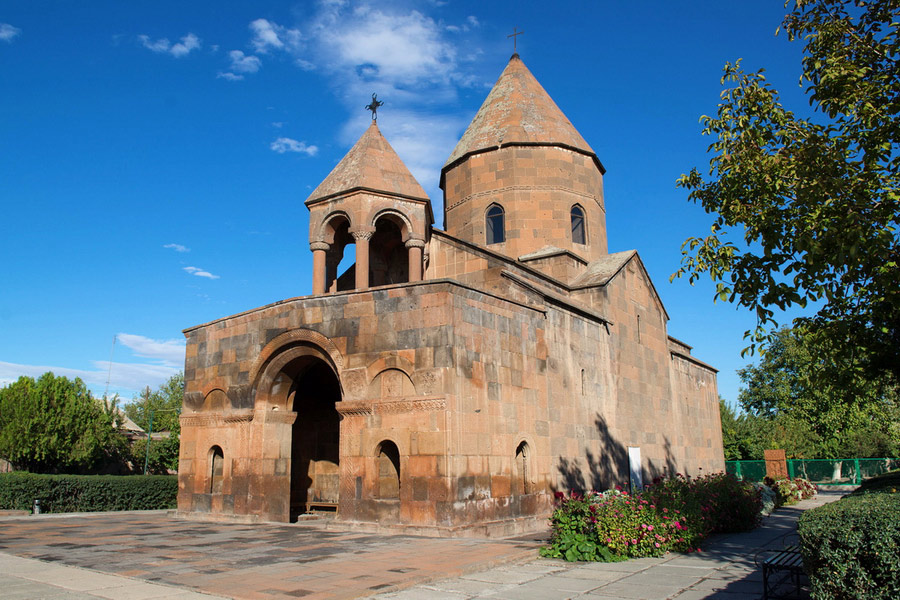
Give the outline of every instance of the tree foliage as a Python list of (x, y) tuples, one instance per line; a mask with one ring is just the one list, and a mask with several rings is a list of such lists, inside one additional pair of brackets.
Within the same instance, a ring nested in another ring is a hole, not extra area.
[(116, 430), (114, 406), (106, 406), (95, 400), (81, 379), (72, 380), (47, 372), (37, 379), (23, 376), (13, 383), (0, 389), (0, 456), (9, 461), (14, 467), (36, 473), (68, 473), (89, 470), (100, 463), (112, 453), (121, 448), (124, 441)]
[(146, 432), (150, 432), (151, 416), (153, 432), (168, 432), (168, 437), (161, 439), (151, 439), (150, 444), (150, 451), (147, 455), (147, 440), (137, 440), (132, 447), (133, 462), (137, 470), (141, 470), (146, 459), (150, 473), (164, 474), (170, 470), (177, 470), (179, 453), (180, 423), (179, 417), (183, 400), (184, 378), (183, 373), (179, 372), (171, 377), (155, 391), (151, 391), (149, 387), (145, 388), (141, 395), (125, 407), (125, 414)]
[(688, 276), (692, 283), (706, 272), (716, 283), (716, 297), (749, 308), (757, 317), (757, 328), (745, 333), (750, 351), (770, 341), (777, 325), (773, 308), (817, 306), (816, 314), (794, 320), (807, 331), (807, 346), (822, 360), (826, 376), (852, 389), (857, 379), (889, 372), (900, 378), (897, 350), (900, 345), (900, 189), (898, 144), (900, 140), (900, 36), (900, 0), (796, 0), (781, 26), (790, 40), (804, 43), (802, 80), (817, 118), (801, 118), (781, 104), (778, 92), (767, 82), (763, 71), (744, 73), (739, 61), (725, 65), (722, 98), (715, 117), (703, 116), (703, 134), (713, 136), (708, 180), (696, 168), (679, 179), (678, 186), (689, 190), (689, 198), (715, 217), (709, 236), (685, 240), (681, 267), (672, 277)]
[[(889, 374), (877, 379), (858, 379), (854, 390), (848, 391), (841, 385), (830, 383), (820, 374), (824, 367), (808, 347), (804, 330), (784, 328), (774, 332), (772, 341), (765, 349), (758, 364), (748, 366), (738, 371), (743, 384), (738, 400), (746, 414), (734, 419), (745, 429), (742, 439), (763, 437), (770, 448), (783, 448), (798, 458), (894, 457), (900, 448), (900, 406), (897, 387)], [(746, 428), (752, 424), (751, 431), (769, 432), (763, 435), (746, 435)], [(754, 458), (763, 458), (760, 448), (753, 448)], [(723, 415), (723, 435), (727, 419)]]

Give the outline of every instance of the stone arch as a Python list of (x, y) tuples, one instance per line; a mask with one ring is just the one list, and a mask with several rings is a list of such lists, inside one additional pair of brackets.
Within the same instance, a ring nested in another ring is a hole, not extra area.
[(400, 452), (397, 444), (392, 439), (385, 439), (377, 444), (374, 452), (376, 467), (375, 497), (379, 499), (399, 500), (400, 496), (401, 478)]
[(416, 388), (411, 378), (404, 370), (396, 368), (387, 368), (377, 373), (369, 385), (369, 398), (399, 398), (412, 396), (416, 396)]
[(224, 459), (224, 452), (220, 445), (212, 445), (208, 452), (208, 471), (209, 481), (208, 492), (211, 494), (218, 494), (223, 492), (225, 474)]
[(412, 388), (412, 395), (418, 395), (417, 387), (415, 383), (415, 365), (409, 360), (404, 357), (397, 354), (392, 354), (382, 357), (369, 364), (366, 368), (366, 380), (370, 389), (375, 382), (376, 378), (385, 371), (394, 369), (401, 372), (409, 381)]
[(202, 407), (204, 411), (219, 412), (224, 412), (229, 405), (229, 403), (226, 392), (221, 387), (214, 387), (204, 394), (203, 404)]
[(403, 214), (393, 210), (387, 209), (378, 213), (373, 220), (374, 231), (369, 244), (369, 285), (377, 286), (409, 282), (409, 252), (406, 247), (406, 241), (410, 238), (411, 226)]
[(406, 214), (398, 210), (390, 208), (386, 208), (376, 212), (369, 222), (372, 227), (376, 227), (380, 219), (387, 219), (393, 222), (401, 232), (403, 242), (405, 242), (414, 234), (413, 225)]
[(345, 223), (348, 230), (352, 225), (352, 219), (349, 213), (342, 210), (338, 210), (328, 214), (323, 218), (319, 230), (318, 239), (329, 244), (334, 244), (335, 240), (335, 235), (338, 230), (343, 228)]
[[(316, 331), (303, 328), (299, 328), (282, 333), (275, 337), (263, 347), (250, 369), (250, 381), (253, 386), (252, 395), (256, 396), (260, 390), (266, 387), (261, 385), (267, 373), (269, 378), (273, 377), (278, 371), (293, 358), (306, 354), (318, 355), (331, 365), (340, 383), (343, 366), (343, 357), (335, 344), (327, 337)], [(278, 368), (273, 370), (275, 360), (279, 363)]]

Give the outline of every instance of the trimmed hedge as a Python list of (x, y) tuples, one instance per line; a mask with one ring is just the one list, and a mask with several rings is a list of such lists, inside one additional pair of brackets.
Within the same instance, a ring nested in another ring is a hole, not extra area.
[(167, 509), (176, 508), (177, 476), (163, 475), (156, 476), (72, 475), (51, 475), (14, 472), (0, 474), (0, 509), (31, 510), (35, 499), (40, 500), (41, 511), (50, 513)]
[(845, 600), (851, 598), (858, 600), (893, 599), (900, 598), (900, 494), (890, 492), (888, 487), (888, 493), (872, 493), (848, 497), (806, 512), (801, 516), (798, 526), (802, 555), (811, 581), (811, 595), (814, 600)]

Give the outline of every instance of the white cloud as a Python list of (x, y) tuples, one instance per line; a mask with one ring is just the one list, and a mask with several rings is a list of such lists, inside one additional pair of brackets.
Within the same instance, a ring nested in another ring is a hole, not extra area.
[(181, 38), (181, 42), (174, 44), (169, 51), (174, 57), (181, 57), (189, 54), (192, 50), (200, 48), (200, 39), (192, 33), (188, 33), (187, 35)]
[(257, 56), (251, 55), (245, 55), (241, 50), (233, 50), (228, 53), (231, 63), (229, 72), (218, 72), (217, 77), (232, 81), (243, 80), (243, 73), (256, 73), (261, 66), (261, 61)]
[(257, 52), (266, 53), (271, 49), (279, 50), (292, 49), (297, 49), (300, 45), (301, 38), (299, 29), (289, 29), (263, 18), (252, 21), (249, 25), (250, 30), (254, 32), (254, 36), (250, 43), (251, 43)]
[(0, 23), (0, 40), (11, 43), (13, 39), (21, 33), (21, 29), (18, 28), (6, 23)]
[(156, 340), (139, 335), (123, 333), (119, 333), (116, 337), (122, 345), (129, 348), (138, 357), (154, 359), (167, 366), (178, 367), (184, 364), (185, 352), (185, 340)]
[(64, 376), (71, 379), (78, 378), (82, 379), (95, 395), (102, 395), (108, 376), (110, 385), (110, 394), (131, 395), (148, 386), (155, 389), (183, 368), (183, 363), (177, 366), (172, 366), (157, 364), (142, 364), (113, 362), (111, 370), (109, 361), (91, 361), (92, 369), (77, 369), (46, 365), (27, 365), (4, 362), (0, 362), (0, 385), (13, 382), (22, 376), (36, 378), (49, 371), (58, 376)]
[(200, 277), (211, 279), (217, 279), (221, 278), (217, 275), (214, 275), (209, 272), (199, 268), (192, 266), (188, 266), (183, 268), (183, 270), (190, 274)]
[(163, 247), (168, 249), (172, 249), (180, 253), (185, 253), (190, 251), (190, 249), (180, 244), (174, 243), (166, 244)]
[(192, 33), (189, 33), (182, 37), (180, 42), (173, 44), (166, 38), (162, 38), (154, 41), (146, 35), (139, 35), (138, 38), (144, 47), (156, 53), (167, 53), (177, 58), (180, 58), (187, 55), (192, 51), (201, 47), (201, 43), (198, 37)]
[(318, 151), (318, 147), (314, 145), (308, 145), (304, 142), (302, 142), (286, 137), (280, 137), (270, 144), (270, 149), (280, 154), (287, 152), (304, 153), (310, 156), (316, 155)]

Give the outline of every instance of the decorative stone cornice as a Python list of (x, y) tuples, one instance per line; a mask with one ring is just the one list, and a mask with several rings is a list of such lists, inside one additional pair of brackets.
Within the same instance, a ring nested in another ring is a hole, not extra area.
[(242, 411), (238, 413), (226, 414), (223, 419), (226, 424), (240, 423), (245, 422), (249, 422), (253, 420), (254, 416), (254, 411)]
[(409, 238), (405, 243), (405, 248), (425, 248), (425, 242), (423, 239), (413, 238)]
[(322, 241), (314, 241), (310, 243), (310, 250), (314, 252), (317, 251), (328, 251), (331, 246), (329, 243)]
[(447, 403), (444, 397), (422, 397), (383, 401), (382, 400), (346, 401), (336, 403), (336, 408), (342, 416), (367, 416), (377, 414), (393, 414), (417, 412), (431, 412), (446, 409)]

